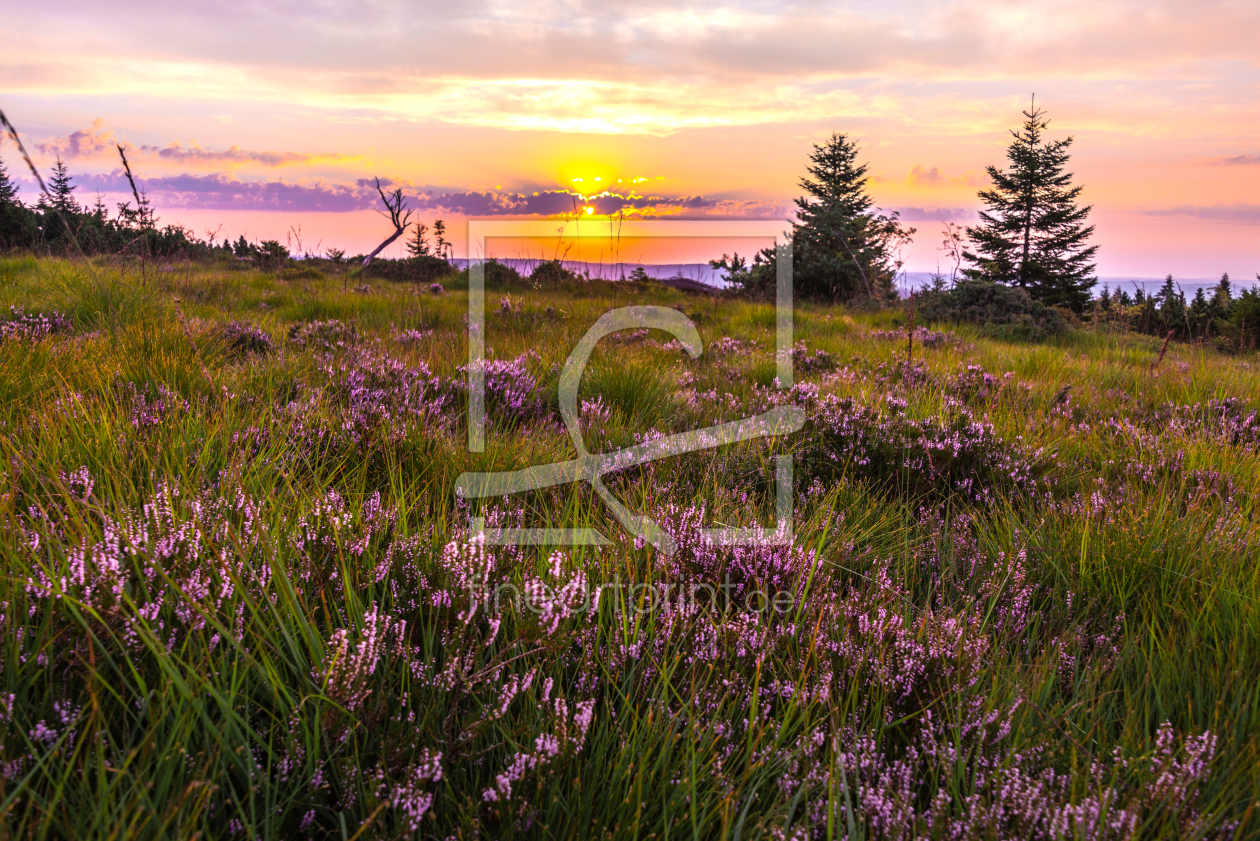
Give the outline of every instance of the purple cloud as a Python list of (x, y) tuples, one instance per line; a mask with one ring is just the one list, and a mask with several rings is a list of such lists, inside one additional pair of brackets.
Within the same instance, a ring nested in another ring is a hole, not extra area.
[[(698, 217), (783, 218), (783, 206), (773, 202), (712, 199), (701, 196), (645, 196), (605, 193), (589, 197), (563, 190), (547, 190), (528, 193), (508, 191), (461, 191), (439, 192), (430, 188), (415, 188), (390, 179), (380, 179), (384, 188), (402, 186), (411, 208), (423, 213), (438, 213), (471, 217), (516, 216), (555, 216), (582, 213), (589, 206), (597, 216), (624, 214), (645, 217), (693, 218)], [(325, 182), (295, 183), (282, 180), (245, 181), (222, 173), (141, 178), (136, 181), (158, 208), (193, 209), (349, 212), (379, 207), (379, 199), (374, 180), (360, 179), (350, 185)], [(77, 176), (74, 181), (84, 192), (129, 193), (131, 189), (121, 169), (107, 174)]]
[(1227, 205), (1211, 205), (1205, 206), (1181, 205), (1170, 208), (1145, 210), (1138, 211), (1142, 215), (1159, 217), (1184, 216), (1227, 222), (1247, 224), (1260, 224), (1260, 205), (1244, 203)]
[(1208, 162), (1214, 165), (1225, 165), (1229, 166), (1240, 165), (1246, 166), (1251, 165), (1260, 165), (1260, 155), (1238, 154), (1240, 155), (1218, 157)]

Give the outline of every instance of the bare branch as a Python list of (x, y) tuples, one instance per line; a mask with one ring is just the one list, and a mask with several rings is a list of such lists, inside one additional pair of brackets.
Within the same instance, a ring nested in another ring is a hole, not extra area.
[(383, 242), (364, 259), (362, 267), (366, 268), (374, 257), (403, 234), (410, 224), (409, 219), (412, 211), (406, 209), (406, 201), (401, 187), (386, 195), (380, 184), (379, 177), (375, 181), (377, 189), (386, 207), (390, 221), (395, 229), (394, 233)]

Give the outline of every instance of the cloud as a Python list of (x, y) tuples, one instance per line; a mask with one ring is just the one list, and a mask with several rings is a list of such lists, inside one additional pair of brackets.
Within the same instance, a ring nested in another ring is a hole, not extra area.
[(1260, 204), (1236, 203), (1237, 204), (1195, 205), (1180, 205), (1169, 208), (1138, 210), (1138, 214), (1157, 217), (1184, 216), (1232, 223), (1251, 224), (1260, 224)]
[(938, 167), (933, 167), (929, 170), (924, 170), (920, 165), (916, 164), (912, 168), (907, 176), (907, 180), (911, 186), (919, 187), (930, 186), (939, 186), (943, 181)]
[[(528, 4), (481, 0), (457, 4), (303, 4), (264, 0), (242, 7), (222, 0), (172, 5), (154, 0), (120, 0), (107, 10), (86, 0), (58, 4), (17, 4), (5, 14), (8, 28), (25, 34), (7, 43), (0, 70), (10, 89), (38, 96), (69, 93), (211, 102), (216, 110), (339, 111), (351, 120), (376, 116), (503, 128), (633, 134), (667, 134), (681, 129), (844, 117), (859, 121), (875, 116), (948, 125), (930, 110), (942, 89), (964, 83), (990, 97), (1030, 90), (1032, 80), (1108, 88), (1094, 103), (1107, 106), (1112, 125), (1135, 126), (1127, 114), (1142, 100), (1159, 100), (1143, 116), (1167, 126), (1170, 107), (1194, 98), (1216, 113), (1244, 112), (1254, 99), (1255, 51), (1251, 33), (1260, 30), (1260, 5), (1248, 0), (1066, 0), (1042, 5), (1000, 0), (901, 0), (891, 3), (817, 3), (810, 0), (703, 0), (682, 4), (654, 0), (613, 5), (597, 0), (544, 0)], [(1212, 82), (1232, 79), (1244, 92), (1238, 101), (1212, 95)], [(911, 113), (906, 98), (930, 106)]]
[[(382, 178), (383, 188), (402, 188), (411, 208), (422, 214), (444, 214), (467, 217), (511, 216), (516, 217), (589, 215), (604, 217), (621, 214), (634, 218), (741, 218), (764, 219), (784, 218), (786, 214), (782, 203), (756, 200), (713, 199), (702, 196), (621, 195), (609, 192), (588, 196), (561, 190), (525, 192), (503, 191), (441, 191)], [(281, 180), (241, 180), (221, 172), (207, 175), (187, 174), (136, 179), (159, 211), (166, 209), (194, 209), (341, 212), (357, 211), (380, 207), (374, 180), (360, 179), (349, 185), (316, 180), (303, 184)], [(121, 169), (108, 174), (77, 176), (74, 181), (86, 192), (127, 193), (131, 190)]]
[(976, 219), (976, 210), (959, 207), (896, 207), (890, 209), (899, 213), (901, 221), (905, 222), (950, 221), (962, 221), (971, 222)]
[(1218, 157), (1209, 161), (1210, 164), (1215, 165), (1235, 166), (1240, 165), (1246, 166), (1251, 165), (1260, 165), (1260, 155), (1238, 154), (1240, 155)]
[(116, 141), (113, 131), (104, 129), (104, 120), (96, 119), (88, 130), (77, 130), (64, 137), (54, 138), (33, 145), (42, 154), (52, 157), (59, 157), (66, 160), (100, 158), (106, 156), (117, 156)]
[(347, 161), (355, 158), (334, 153), (312, 155), (292, 152), (258, 151), (243, 150), (238, 146), (232, 146), (224, 151), (214, 151), (201, 148), (195, 143), (191, 143), (189, 148), (184, 148), (178, 141), (159, 149), (152, 147), (139, 147), (144, 151), (155, 155), (161, 161), (186, 165), (199, 166), (245, 165), (254, 164), (266, 167), (276, 167), (300, 164), (309, 164), (321, 161)]
[(974, 187), (983, 184), (982, 178), (973, 172), (965, 172), (951, 176), (944, 175), (939, 166), (927, 168), (915, 163), (904, 178), (898, 179), (877, 174), (867, 179), (873, 184), (904, 184), (913, 189), (929, 189), (941, 187)]
[(112, 129), (107, 129), (103, 120), (97, 118), (89, 128), (34, 144), (41, 154), (66, 160), (118, 160), (118, 144), (125, 149), (132, 164), (139, 162), (168, 164), (197, 168), (243, 167), (251, 165), (272, 168), (294, 165), (307, 165), (324, 161), (348, 161), (356, 158), (333, 153), (309, 154), (293, 152), (261, 151), (246, 150), (234, 145), (223, 151), (205, 149), (192, 141), (187, 148), (179, 142), (172, 142), (162, 147), (151, 145), (136, 145), (124, 140), (119, 140)]
[[(357, 185), (316, 182), (304, 184), (280, 180), (250, 181), (239, 180), (222, 173), (205, 175), (185, 174), (166, 177), (137, 178), (137, 186), (146, 192), (159, 212), (169, 209), (260, 210), (285, 211), (347, 212), (372, 208), (379, 200), (373, 188), (370, 192)], [(88, 191), (129, 194), (130, 188), (122, 171), (116, 170), (106, 175), (92, 175), (76, 178), (76, 182)]]

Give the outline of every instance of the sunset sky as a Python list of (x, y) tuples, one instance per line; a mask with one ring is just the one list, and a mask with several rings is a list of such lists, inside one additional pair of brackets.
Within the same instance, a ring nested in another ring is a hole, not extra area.
[[(629, 219), (788, 219), (811, 145), (838, 131), (860, 139), (876, 201), (919, 229), (907, 267), (933, 270), (943, 222), (971, 222), (987, 164), (1003, 165), (1006, 143), (1033, 91), (1051, 118), (1051, 137), (1075, 136), (1072, 168), (1095, 209), (1100, 276), (1254, 277), (1260, 266), (1260, 4), (1252, 0), (861, 2), (623, 2), (305, 3), (4, 2), (0, 4), (0, 103), (42, 168), (60, 154), (81, 185), (80, 200), (122, 200), (116, 142), (123, 142), (163, 221), (255, 239), (279, 238), (300, 225), (304, 246), (367, 251), (388, 232), (374, 207), (373, 175), (405, 188), (423, 221), (445, 218), (462, 250), (463, 217), (537, 218), (591, 208), (591, 218), (622, 210)], [(28, 202), (36, 193), (7, 138), (0, 154)]]

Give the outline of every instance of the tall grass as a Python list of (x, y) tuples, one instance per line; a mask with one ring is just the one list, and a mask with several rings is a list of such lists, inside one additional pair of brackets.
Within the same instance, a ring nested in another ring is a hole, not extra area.
[[(74, 326), (48, 335), (16, 326), (0, 344), (0, 420), (3, 640), (0, 656), (0, 831), (7, 837), (230, 837), (987, 838), (1256, 837), (1260, 790), (1260, 552), (1256, 551), (1260, 384), (1250, 361), (1174, 344), (1153, 376), (1151, 339), (1080, 331), (1046, 344), (1005, 344), (960, 326), (907, 361), (892, 316), (802, 305), (795, 332), (811, 362), (789, 394), (773, 389), (773, 309), (734, 300), (703, 304), (704, 355), (694, 362), (656, 333), (605, 340), (581, 384), (584, 432), (592, 452), (748, 415), (790, 399), (810, 418), (799, 434), (667, 459), (605, 477), (617, 497), (679, 538), (679, 553), (665, 557), (627, 534), (585, 484), (539, 490), (475, 508), (454, 493), (462, 471), (516, 469), (574, 457), (556, 410), (556, 380), (571, 346), (605, 310), (631, 301), (701, 309), (672, 290), (602, 283), (515, 290), (487, 315), (487, 345), (512, 380), (492, 407), (485, 453), (466, 453), (464, 295), (453, 277), (441, 296), (390, 283), (348, 292), (340, 279), (186, 267), (134, 285), (126, 267), (0, 258), (0, 303), (10, 319), (63, 311)], [(721, 550), (704, 543), (699, 527), (773, 525), (775, 454), (795, 453), (793, 544)], [(486, 547), (467, 526), (475, 513), (495, 527), (598, 529), (610, 546)], [(244, 321), (269, 334), (271, 350), (233, 345), (222, 327)], [(330, 342), (290, 340), (291, 326), (331, 319)], [(529, 605), (493, 604), (493, 593), (529, 594)]]

